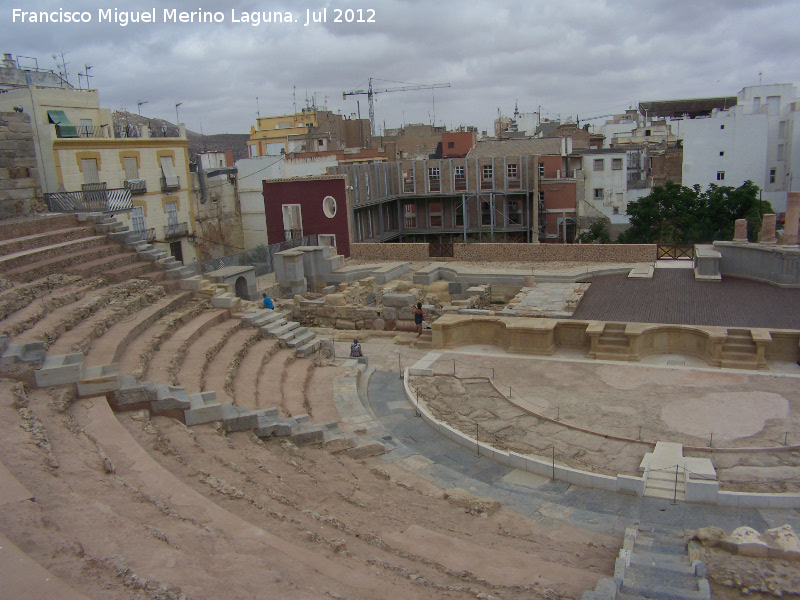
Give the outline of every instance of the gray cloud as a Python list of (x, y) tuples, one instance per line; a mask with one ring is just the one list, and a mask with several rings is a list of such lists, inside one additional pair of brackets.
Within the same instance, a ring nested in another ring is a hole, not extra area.
[[(368, 78), (375, 77), (377, 87), (394, 87), (402, 83), (451, 83), (452, 88), (377, 95), (376, 109), (377, 124), (393, 128), (403, 122), (430, 122), (434, 110), (438, 124), (473, 124), (489, 130), (499, 108), (508, 115), (518, 100), (521, 111), (531, 112), (541, 105), (544, 115), (589, 117), (619, 111), (640, 100), (734, 94), (746, 85), (757, 83), (761, 71), (764, 82), (800, 82), (799, 43), (800, 5), (798, 1), (707, 0), (703, 2), (650, 0), (630, 1), (415, 1), (388, 0), (325, 2), (234, 1), (213, 3), (181, 0), (154, 4), (160, 21), (162, 9), (223, 11), (225, 24), (131, 24), (124, 28), (113, 24), (12, 24), (12, 8), (27, 10), (87, 10), (96, 18), (98, 7), (142, 11), (142, 3), (125, 2), (30, 0), (0, 0), (0, 21), (4, 52), (38, 57), (42, 68), (55, 68), (50, 54), (66, 51), (73, 84), (79, 68), (88, 62), (104, 107), (135, 110), (138, 100), (148, 100), (141, 113), (174, 120), (176, 102), (182, 102), (180, 117), (192, 129), (207, 132), (248, 132), (256, 117), (256, 97), (262, 115), (292, 112), (294, 85), (298, 107), (305, 105), (306, 94), (345, 114), (356, 112), (356, 98), (342, 99), (342, 91), (366, 87)], [(303, 27), (302, 23), (251, 25), (230, 23), (230, 11), (291, 11), (305, 21), (305, 9), (317, 10), (328, 7), (328, 23)], [(333, 23), (333, 8), (375, 8), (376, 24)], [(366, 96), (360, 96), (361, 114), (367, 115)]]

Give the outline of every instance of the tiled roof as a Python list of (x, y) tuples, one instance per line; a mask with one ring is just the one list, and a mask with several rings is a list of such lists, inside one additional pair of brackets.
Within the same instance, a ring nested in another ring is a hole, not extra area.
[(535, 138), (492, 140), (484, 140), (477, 142), (476, 146), (468, 152), (467, 158), (474, 158), (535, 155), (561, 155), (562, 137), (555, 138)]

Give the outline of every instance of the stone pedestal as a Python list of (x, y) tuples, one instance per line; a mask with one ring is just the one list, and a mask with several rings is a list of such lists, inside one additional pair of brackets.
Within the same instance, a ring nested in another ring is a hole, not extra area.
[(747, 227), (747, 219), (737, 219), (735, 222), (734, 242), (746, 243), (748, 242)]
[(787, 199), (787, 208), (785, 218), (784, 241), (784, 245), (798, 246), (798, 221), (800, 218), (800, 192), (789, 192)]
[(760, 242), (763, 244), (776, 244), (776, 214), (764, 214), (763, 217), (761, 232), (760, 237)]

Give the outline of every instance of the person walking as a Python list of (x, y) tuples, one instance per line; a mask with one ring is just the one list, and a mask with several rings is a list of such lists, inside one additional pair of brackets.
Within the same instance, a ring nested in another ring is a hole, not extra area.
[(422, 325), (425, 314), (422, 308), (421, 302), (418, 302), (415, 309), (411, 312), (414, 316), (414, 321), (418, 333), (417, 337), (420, 337), (422, 332)]

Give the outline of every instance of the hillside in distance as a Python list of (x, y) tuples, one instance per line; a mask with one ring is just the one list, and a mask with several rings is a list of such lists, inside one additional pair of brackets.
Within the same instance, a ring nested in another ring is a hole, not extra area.
[[(207, 151), (232, 151), (234, 160), (248, 157), (247, 142), (250, 134), (227, 134), (203, 135), (187, 129), (188, 147), (190, 159), (192, 161), (198, 152)], [(151, 137), (160, 137), (164, 135), (165, 127), (167, 136), (176, 136), (179, 128), (173, 123), (162, 119), (143, 116), (125, 111), (115, 111), (112, 115), (115, 137), (124, 137), (126, 131), (131, 131), (141, 125), (147, 125), (151, 132)]]

